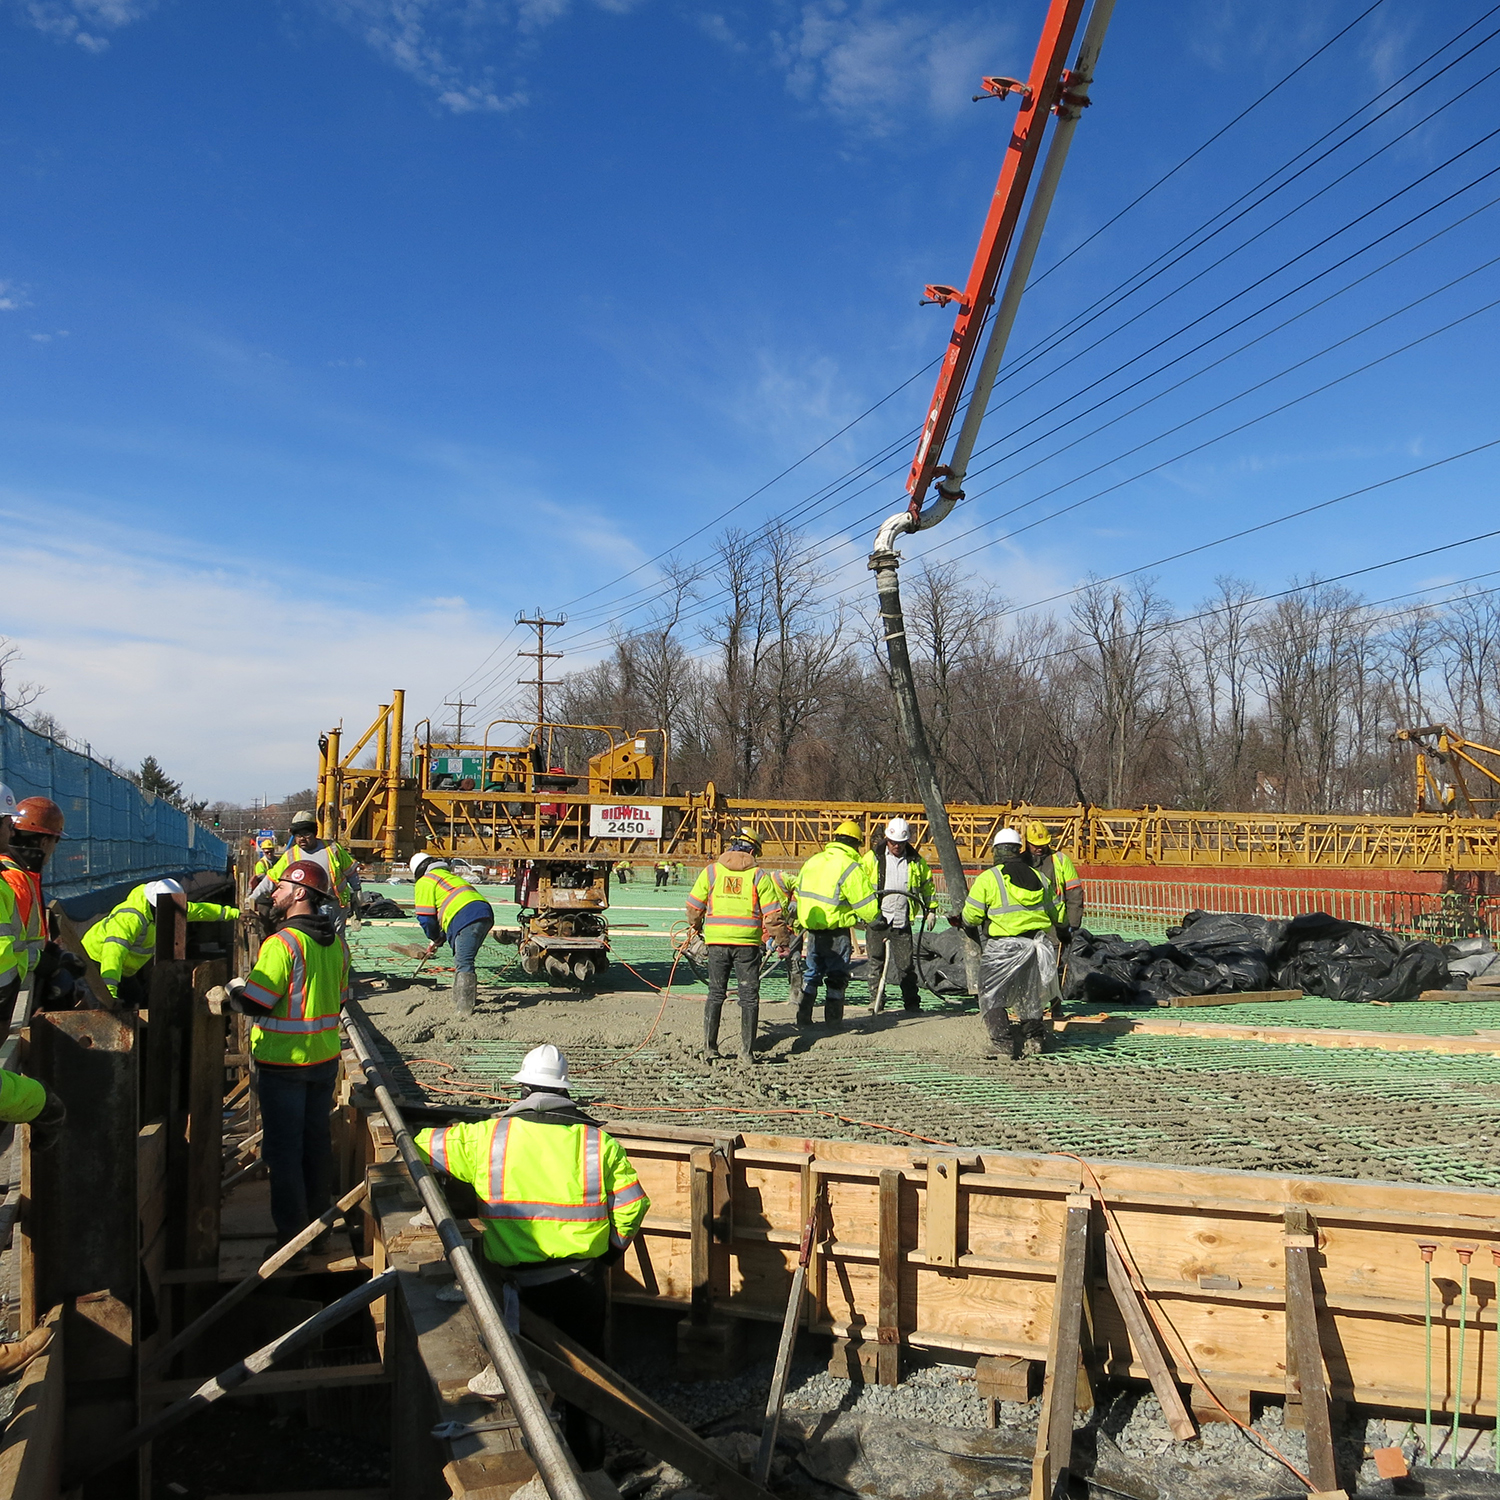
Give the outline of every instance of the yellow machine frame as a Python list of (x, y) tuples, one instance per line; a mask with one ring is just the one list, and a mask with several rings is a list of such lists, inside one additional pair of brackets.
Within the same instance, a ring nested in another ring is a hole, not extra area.
[[(341, 731), (332, 729), (320, 740), (319, 829), (365, 860), (397, 860), (420, 848), (478, 860), (616, 861), (622, 859), (704, 859), (718, 852), (732, 828), (750, 822), (761, 834), (768, 863), (798, 863), (825, 845), (839, 822), (851, 817), (867, 832), (898, 815), (911, 822), (915, 841), (926, 842), (926, 817), (921, 805), (896, 801), (823, 803), (723, 797), (711, 783), (702, 791), (671, 797), (642, 789), (643, 782), (665, 784), (665, 737), (660, 730), (632, 736), (609, 726), (543, 725), (543, 732), (587, 728), (611, 735), (611, 747), (590, 759), (587, 792), (548, 787), (548, 772), (537, 772), (529, 747), (440, 746), (417, 740), (412, 775), (402, 774), (403, 692), (397, 691), (349, 752), (341, 751)], [(1081, 862), (1108, 865), (1447, 871), (1500, 869), (1500, 824), (1494, 819), (1425, 812), (1409, 817), (1180, 811), (1153, 807), (1125, 810), (1009, 804), (949, 806), (959, 852), (968, 864), (986, 863), (995, 831), (1010, 824), (1037, 819)], [(528, 756), (525, 790), (432, 790), (424, 768), (437, 750)], [(587, 808), (619, 801), (623, 795), (664, 809), (661, 841), (590, 837)], [(660, 777), (655, 759), (638, 747), (648, 735), (662, 738)], [(376, 765), (356, 768), (354, 759), (374, 740)], [(1448, 735), (1446, 755), (1460, 755), (1470, 744)], [(622, 780), (636, 789), (622, 795)]]

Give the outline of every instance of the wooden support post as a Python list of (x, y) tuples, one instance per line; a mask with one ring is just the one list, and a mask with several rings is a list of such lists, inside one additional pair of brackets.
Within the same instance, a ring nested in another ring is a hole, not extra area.
[(1091, 1201), (1086, 1194), (1068, 1194), (1058, 1271), (1054, 1292), (1050, 1336), (1037, 1443), (1032, 1469), (1031, 1500), (1058, 1500), (1067, 1493), (1073, 1441), (1073, 1425), (1084, 1313), (1084, 1290), (1088, 1256)]
[(225, 1064), (226, 1016), (212, 1014), (203, 998), (209, 990), (228, 981), (227, 966), (222, 960), (198, 965), (192, 972), (192, 1003), (188, 1077), (185, 1241), (180, 1265), (186, 1268), (218, 1266), (221, 1194), (220, 1187), (223, 1140), (223, 1087)]
[(900, 1201), (902, 1174), (899, 1168), (885, 1167), (880, 1170), (878, 1185), (878, 1313), (876, 1374), (879, 1385), (894, 1386), (900, 1382), (900, 1274), (901, 1270)]
[(1122, 1258), (1112, 1238), (1105, 1236), (1105, 1249), (1107, 1276), (1111, 1293), (1120, 1312), (1136, 1354), (1145, 1366), (1154, 1391), (1175, 1437), (1181, 1442), (1196, 1438), (1197, 1429), (1186, 1407), (1153, 1325), (1132, 1284)]
[(960, 1161), (957, 1153), (934, 1153), (927, 1158), (927, 1173), (923, 1248), (927, 1264), (955, 1268), (958, 1258), (958, 1184)]
[[(102, 1452), (137, 1421), (135, 1316), (139, 1267), (137, 1169), (138, 1056), (134, 1025), (113, 1012), (93, 1011), (39, 1012), (31, 1022), (30, 1070), (65, 1102), (69, 1125), (30, 1173), (28, 1222), (35, 1297), (41, 1307), (64, 1306), (62, 1325), (68, 1392), (65, 1441), (69, 1454), (80, 1461)], [(136, 1493), (137, 1470), (133, 1455), (91, 1481), (84, 1495), (124, 1500)]]
[(144, 1120), (168, 1119), (174, 1102), (175, 1055), (191, 1001), (189, 977), (185, 968), (186, 936), (186, 910), (177, 897), (163, 896), (156, 904), (156, 951), (149, 982), (148, 1023), (145, 1044), (145, 1078), (141, 1110)]
[(689, 1195), (691, 1284), (689, 1315), (678, 1323), (678, 1366), (680, 1374), (692, 1378), (725, 1378), (736, 1370), (743, 1356), (744, 1332), (740, 1319), (715, 1315), (715, 1241), (726, 1237), (729, 1190), (728, 1165), (724, 1146), (700, 1145), (691, 1150)]
[(697, 1147), (690, 1154), (690, 1246), (691, 1268), (690, 1319), (695, 1326), (705, 1326), (712, 1316), (713, 1298), (711, 1281), (712, 1189), (712, 1147)]
[(1310, 1258), (1316, 1245), (1316, 1236), (1306, 1208), (1287, 1207), (1284, 1218), (1286, 1279), (1286, 1337), (1289, 1381), (1294, 1365), (1305, 1425), (1310, 1476), (1317, 1491), (1335, 1491), (1339, 1485), (1334, 1453), (1330, 1404), (1320, 1338)]

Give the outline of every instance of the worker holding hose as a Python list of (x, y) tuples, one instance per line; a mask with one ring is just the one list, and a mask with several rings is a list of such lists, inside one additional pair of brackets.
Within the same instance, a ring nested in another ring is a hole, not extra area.
[(1014, 1004), (1018, 1013), (1022, 1057), (1036, 1056), (1044, 1051), (1043, 997), (1056, 983), (1057, 955), (1051, 939), (1063, 922), (1050, 882), (1024, 860), (1022, 835), (1013, 828), (1002, 828), (994, 837), (995, 865), (981, 873), (971, 887), (961, 915), (949, 918), (951, 924), (977, 928), (984, 942), (980, 974), (979, 1009), (991, 1041), (990, 1058), (1015, 1058), (1015, 1039), (1007, 1008)]
[(693, 932), (702, 936), (707, 944), (708, 993), (705, 1008), (705, 1060), (711, 1062), (720, 1056), (717, 1043), (730, 974), (734, 972), (741, 1031), (740, 1062), (755, 1062), (755, 1040), (758, 1027), (760, 968), (766, 941), (771, 939), (784, 954), (787, 945), (782, 923), (781, 895), (771, 875), (757, 867), (762, 842), (752, 828), (742, 828), (733, 835), (724, 853), (700, 874), (687, 899), (688, 925)]
[(414, 880), (414, 902), (417, 919), (429, 941), (428, 958), (444, 940), (452, 947), (455, 964), (453, 998), (460, 1015), (472, 1015), (477, 999), (476, 955), (494, 925), (495, 915), (493, 908), (468, 881), (451, 872), (447, 858), (419, 852), (411, 857), (410, 866)]
[[(434, 1170), (474, 1186), (484, 1224), (482, 1243), (485, 1271), (499, 1284), (507, 1321), (512, 1327), (519, 1302), (591, 1352), (602, 1357), (609, 1302), (608, 1268), (620, 1260), (644, 1219), (650, 1202), (623, 1148), (572, 1100), (566, 1057), (550, 1043), (529, 1051), (513, 1081), (521, 1086), (521, 1099), (496, 1118), (422, 1130), (414, 1137), (415, 1148)], [(599, 1469), (605, 1456), (602, 1426), (581, 1409), (564, 1402), (564, 1436), (583, 1471)], [(469, 1383), (478, 1394), (499, 1397), (504, 1389), (491, 1366)]]
[(900, 816), (890, 819), (874, 846), (861, 860), (879, 900), (879, 913), (867, 926), (866, 975), (873, 1010), (884, 1009), (886, 984), (899, 983), (904, 1011), (921, 1011), (920, 992), (914, 957), (913, 908), (930, 909), (936, 892), (932, 869), (910, 842), (910, 824)]

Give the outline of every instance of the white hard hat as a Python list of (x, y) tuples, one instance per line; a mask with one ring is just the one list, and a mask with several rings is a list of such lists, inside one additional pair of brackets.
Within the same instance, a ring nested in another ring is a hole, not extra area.
[(513, 1077), (511, 1081), (540, 1088), (569, 1089), (570, 1083), (565, 1055), (554, 1044), (544, 1044), (531, 1050), (523, 1060), (522, 1068)]
[(1014, 828), (1007, 827), (997, 831), (992, 842), (996, 846), (1003, 844), (1021, 846), (1023, 842), (1022, 834)]
[(409, 867), (414, 878), (420, 878), (423, 872), (429, 864), (447, 864), (447, 860), (441, 856), (424, 852), (415, 854), (409, 860)]
[(0, 819), (14, 818), (18, 815), (17, 802), (13, 793), (7, 785), (0, 783)]
[(185, 895), (182, 885), (176, 879), (163, 879), (148, 883), (145, 887), (145, 894), (148, 902), (154, 902), (163, 895)]
[(907, 820), (899, 816), (892, 818), (886, 823), (885, 836), (888, 840), (896, 842), (905, 842), (909, 841), (911, 829)]

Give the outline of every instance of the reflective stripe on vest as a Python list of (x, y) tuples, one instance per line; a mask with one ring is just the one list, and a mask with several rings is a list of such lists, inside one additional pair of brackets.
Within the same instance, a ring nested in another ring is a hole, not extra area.
[[(602, 1223), (609, 1218), (609, 1206), (603, 1187), (600, 1129), (595, 1126), (585, 1126), (583, 1137), (583, 1202), (576, 1204), (553, 1201), (509, 1199), (505, 1195), (506, 1171), (512, 1121), (506, 1117), (496, 1121), (485, 1168), (474, 1185), (481, 1204), (480, 1212), (483, 1218), (536, 1221)], [(622, 1201), (634, 1201), (621, 1192)]]
[(484, 899), (468, 883), (446, 871), (434, 870), (426, 876), (438, 887), (440, 897), (437, 909), (437, 920), (446, 930), (450, 914), (470, 904)]

